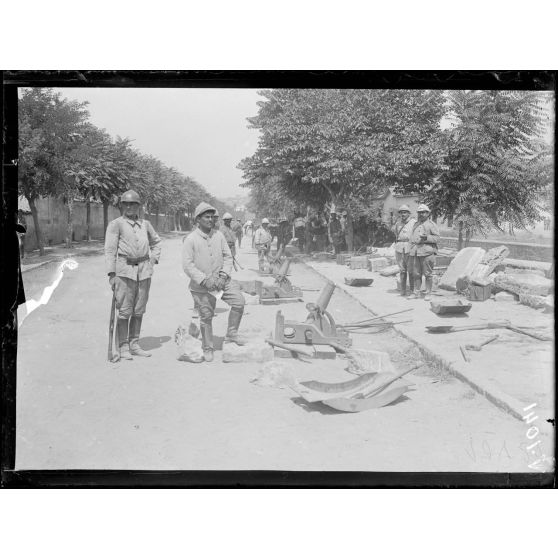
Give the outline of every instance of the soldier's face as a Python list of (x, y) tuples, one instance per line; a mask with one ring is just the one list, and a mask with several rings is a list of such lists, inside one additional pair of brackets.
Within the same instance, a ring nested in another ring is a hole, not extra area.
[(138, 216), (139, 214), (139, 204), (134, 202), (122, 202), (123, 211), (125, 216), (127, 217), (131, 217)]
[(403, 222), (405, 222), (409, 219), (410, 213), (411, 212), (403, 211), (399, 213), (399, 214)]
[(231, 225), (231, 220), (229, 219), (228, 219), (224, 220), (224, 222), (225, 226), (230, 227)]
[(418, 212), (418, 219), (420, 222), (424, 222), (427, 218), (428, 216), (428, 212), (420, 211), (422, 212)]
[(202, 230), (202, 231), (207, 232), (213, 227), (214, 217), (211, 212), (206, 212), (199, 217), (198, 220), (199, 225)]

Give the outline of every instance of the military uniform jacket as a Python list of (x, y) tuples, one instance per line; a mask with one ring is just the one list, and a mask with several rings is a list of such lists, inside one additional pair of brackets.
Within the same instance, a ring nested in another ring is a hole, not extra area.
[(223, 235), (220, 231), (212, 230), (208, 235), (197, 228), (187, 236), (183, 244), (182, 255), (182, 262), (184, 271), (190, 279), (190, 283), (189, 287), (191, 291), (202, 292), (208, 292), (207, 288), (200, 284), (207, 278), (218, 275), (221, 270), (230, 277), (233, 261), (230, 249)]
[[(411, 232), (410, 245), (410, 250), (409, 254), (412, 256), (426, 256), (434, 254), (437, 254), (437, 245), (439, 237), (439, 231), (437, 225), (428, 218), (425, 222), (421, 223), (416, 221)], [(422, 234), (427, 236), (426, 241), (422, 242), (420, 238)]]
[[(149, 221), (142, 219), (133, 220), (122, 216), (110, 222), (107, 228), (105, 240), (105, 261), (107, 274), (114, 273), (118, 276), (136, 280), (142, 280), (150, 278), (153, 274), (153, 261), (158, 263), (161, 252), (161, 240)], [(149, 258), (135, 265), (128, 265), (126, 258), (140, 258), (145, 256)]]
[(264, 244), (271, 244), (272, 238), (272, 237), (269, 231), (267, 231), (262, 227), (261, 227), (256, 230), (255, 235), (254, 241), (256, 246)]
[(226, 225), (222, 225), (219, 230), (222, 233), (226, 240), (229, 245), (235, 245), (236, 239), (235, 233), (232, 228), (233, 227), (227, 227)]
[(395, 252), (401, 253), (408, 254), (410, 250), (410, 244), (409, 242), (414, 225), (417, 219), (409, 218), (407, 222), (403, 224), (399, 219), (396, 223), (392, 228), (392, 232), (394, 233), (396, 238), (395, 243)]

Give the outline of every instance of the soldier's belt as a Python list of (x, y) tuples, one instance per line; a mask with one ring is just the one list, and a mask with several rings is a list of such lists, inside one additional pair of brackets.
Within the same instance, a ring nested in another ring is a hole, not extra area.
[(149, 260), (149, 255), (147, 255), (135, 258), (133, 257), (129, 257), (125, 255), (121, 254), (118, 254), (118, 257), (127, 259), (126, 260), (127, 265), (137, 265), (142, 262), (145, 261)]

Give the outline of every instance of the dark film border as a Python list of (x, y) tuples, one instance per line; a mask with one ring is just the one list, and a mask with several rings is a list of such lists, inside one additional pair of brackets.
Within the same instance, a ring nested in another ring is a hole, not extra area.
[(84, 487), (88, 488), (115, 487), (278, 487), (285, 488), (308, 487), (339, 487), (352, 488), (375, 487), (552, 487), (555, 483), (555, 473), (425, 473), (329, 471), (206, 471), (80, 470), (15, 470), (16, 434), (17, 328), (14, 323), (11, 311), (17, 296), (18, 274), (18, 252), (14, 241), (18, 194), (17, 173), (18, 141), (17, 118), (17, 87), (196, 88), (279, 88), (283, 87), (409, 89), (429, 89), (556, 90), (556, 71), (526, 71), (522, 70), (488, 71), (204, 71), (104, 71), (73, 70), (17, 71), (1, 71), (3, 87), (1, 92), (3, 143), (1, 178), (2, 189), (0, 231), (2, 242), (1, 302), (2, 322), (2, 378), (1, 481), (3, 487)]

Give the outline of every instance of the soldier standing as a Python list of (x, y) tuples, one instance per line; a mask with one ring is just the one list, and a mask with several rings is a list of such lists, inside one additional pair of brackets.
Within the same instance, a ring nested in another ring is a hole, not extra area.
[(410, 246), (409, 242), (412, 230), (416, 220), (410, 218), (410, 210), (408, 206), (404, 204), (398, 209), (399, 218), (391, 229), (396, 236), (395, 245), (395, 250), (396, 262), (399, 267), (400, 273), (400, 291), (402, 296), (406, 296), (407, 275), (409, 280), (409, 289), (412, 294), (414, 291), (414, 277), (410, 257), (409, 259)]
[(236, 246), (235, 248), (236, 237), (235, 233), (231, 227), (232, 218), (231, 214), (227, 212), (223, 216), (223, 224), (219, 229), (225, 238), (230, 250), (233, 257), (236, 255)]
[(336, 211), (333, 208), (330, 213), (330, 221), (328, 227), (328, 233), (329, 239), (334, 248), (334, 252), (336, 255), (340, 253), (344, 238), (343, 237), (343, 231), (341, 223), (337, 217)]
[(243, 232), (243, 227), (242, 223), (240, 219), (236, 219), (234, 222), (231, 227), (237, 238), (239, 248), (240, 250), (242, 240)]
[(227, 243), (222, 233), (213, 228), (213, 216), (216, 209), (203, 201), (195, 208), (194, 217), (197, 227), (188, 235), (183, 244), (182, 257), (183, 269), (190, 279), (189, 287), (196, 306), (199, 310), (204, 359), (208, 362), (212, 361), (214, 352), (212, 322), (215, 311), (216, 300), (215, 293), (222, 291), (222, 298), (231, 308), (228, 319), (228, 324), (225, 343), (231, 342), (240, 345), (245, 344), (238, 338), (238, 330), (244, 311), (244, 297), (238, 288), (233, 286), (230, 277), (233, 260)]
[(417, 209), (418, 220), (413, 226), (410, 241), (410, 254), (412, 261), (412, 266), (414, 277), (414, 292), (408, 298), (418, 298), (420, 295), (420, 290), (423, 274), (425, 279), (426, 294), (424, 298), (427, 302), (431, 298), (432, 284), (432, 277), (437, 251), (437, 244), (439, 237), (439, 230), (435, 223), (429, 218), (430, 210), (425, 204), (421, 204)]
[(255, 247), (258, 251), (258, 262), (260, 271), (263, 270), (265, 260), (267, 259), (270, 251), (272, 238), (269, 228), (269, 221), (267, 218), (263, 218), (261, 222), (261, 227), (257, 229), (254, 235), (254, 243)]
[(158, 263), (161, 251), (160, 244), (161, 240), (149, 221), (139, 218), (141, 201), (139, 195), (131, 189), (121, 196), (121, 209), (124, 215), (110, 222), (106, 230), (105, 246), (105, 261), (110, 284), (114, 292), (118, 311), (117, 331), (119, 342), (120, 358), (130, 360), (133, 356), (150, 357), (151, 354), (141, 349), (138, 343), (142, 321), (149, 295), (153, 266)]
[(219, 222), (219, 217), (220, 217), (219, 213), (217, 209), (214, 209), (215, 212), (212, 217), (212, 228), (216, 230), (219, 230), (220, 227)]
[(281, 248), (281, 247), (285, 248), (288, 243), (291, 239), (291, 227), (288, 220), (286, 216), (282, 216), (279, 220), (279, 225), (277, 245), (278, 252)]

